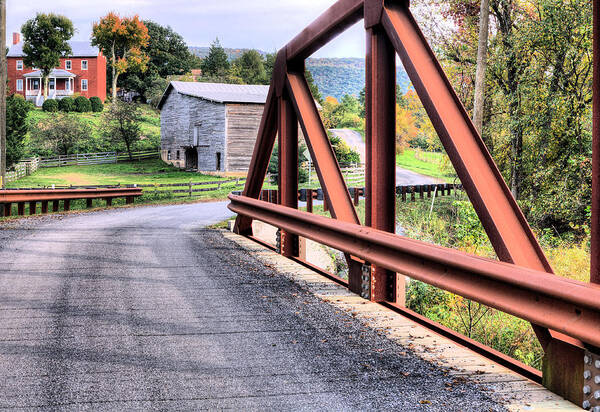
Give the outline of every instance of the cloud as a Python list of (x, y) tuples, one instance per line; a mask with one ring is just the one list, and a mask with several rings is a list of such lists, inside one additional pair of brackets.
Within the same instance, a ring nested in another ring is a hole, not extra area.
[[(76, 39), (81, 40), (89, 39), (92, 23), (110, 11), (115, 11), (123, 15), (139, 14), (143, 19), (149, 19), (161, 24), (171, 26), (184, 37), (188, 45), (201, 46), (208, 46), (217, 36), (225, 47), (255, 48), (267, 51), (273, 51), (283, 46), (300, 31), (331, 5), (334, 0), (287, 0), (283, 1), (265, 0), (226, 0), (222, 1), (206, 0), (195, 1), (183, 0), (93, 0), (85, 1), (84, 7), (81, 0), (30, 0), (19, 2), (7, 2), (7, 32), (19, 31), (22, 24), (38, 12), (55, 12), (69, 17), (77, 28)], [(364, 33), (360, 27), (355, 27), (318, 53), (319, 56), (364, 56)]]

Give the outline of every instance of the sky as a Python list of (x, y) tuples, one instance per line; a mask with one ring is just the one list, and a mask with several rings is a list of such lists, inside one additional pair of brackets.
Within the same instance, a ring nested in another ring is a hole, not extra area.
[[(20, 31), (21, 25), (28, 19), (34, 17), (37, 12), (52, 12), (64, 15), (72, 20), (77, 30), (73, 40), (89, 40), (92, 24), (111, 10), (125, 16), (137, 14), (143, 19), (152, 20), (162, 25), (168, 25), (183, 36), (189, 46), (209, 46), (217, 36), (224, 47), (239, 48), (256, 48), (270, 53), (279, 49), (335, 2), (334, 0), (155, 0), (54, 0), (50, 2), (46, 0), (7, 0), (7, 43), (12, 42), (12, 33)], [(361, 21), (316, 53), (314, 57), (364, 57), (365, 41), (363, 25)]]

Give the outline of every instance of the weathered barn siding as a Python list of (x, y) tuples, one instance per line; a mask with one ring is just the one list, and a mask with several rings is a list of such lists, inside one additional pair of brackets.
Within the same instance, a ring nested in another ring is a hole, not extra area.
[[(221, 158), (226, 159), (225, 134), (225, 105), (181, 94), (172, 90), (162, 106), (161, 111), (161, 147), (164, 160), (178, 167), (185, 167), (185, 149), (193, 146), (194, 128), (198, 126), (199, 136), (198, 145), (195, 149), (198, 154), (198, 169), (205, 171), (215, 171), (217, 164), (217, 153), (221, 153)], [(168, 160), (169, 150), (172, 158)], [(223, 160), (221, 160), (221, 169), (223, 169)], [(177, 151), (179, 151), (179, 161), (177, 157)]]
[(227, 148), (226, 165), (227, 171), (248, 171), (253, 152), (264, 107), (262, 104), (227, 104), (226, 112), (227, 124)]

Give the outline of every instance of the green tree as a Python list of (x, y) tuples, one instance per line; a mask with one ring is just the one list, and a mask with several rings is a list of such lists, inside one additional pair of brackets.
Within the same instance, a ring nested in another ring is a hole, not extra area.
[(118, 79), (120, 75), (128, 71), (134, 71), (143, 72), (146, 70), (149, 58), (142, 50), (149, 42), (148, 28), (144, 24), (137, 15), (130, 18), (121, 18), (118, 14), (111, 12), (93, 25), (92, 38), (92, 44), (99, 47), (108, 59), (111, 70), (112, 86), (112, 95), (113, 101), (116, 101)]
[(158, 78), (166, 78), (173, 75), (183, 75), (191, 71), (193, 67), (198, 65), (196, 57), (192, 55), (182, 36), (177, 33), (169, 26), (164, 26), (149, 20), (144, 20), (143, 23), (148, 29), (149, 40), (146, 46), (141, 47), (142, 53), (148, 56), (149, 60), (145, 71), (136, 71), (132, 70), (119, 76), (119, 85), (124, 88), (136, 92), (145, 99), (148, 89), (154, 87)]
[(154, 107), (156, 107), (158, 104), (169, 84), (169, 80), (156, 76), (150, 80), (150, 85), (146, 88), (144, 96), (146, 102)]
[(247, 84), (268, 84), (269, 80), (267, 77), (264, 62), (262, 56), (255, 50), (248, 50), (242, 54), (239, 58), (235, 60), (233, 65), (238, 68), (241, 79)]
[(203, 60), (202, 65), (203, 76), (214, 77), (225, 77), (230, 68), (230, 64), (227, 55), (218, 38), (211, 44), (208, 56)]
[(105, 138), (117, 144), (121, 143), (125, 145), (130, 160), (133, 160), (132, 153), (132, 148), (134, 144), (140, 140), (141, 134), (141, 129), (140, 124), (142, 120), (142, 113), (138, 105), (134, 103), (128, 103), (120, 101), (115, 101), (111, 106), (109, 110), (103, 114), (101, 131)]
[(305, 76), (310, 89), (311, 93), (313, 97), (319, 104), (323, 104), (323, 98), (315, 82), (311, 72), (307, 69), (306, 71), (305, 69)]
[(28, 130), (27, 121), (28, 114), (32, 107), (31, 103), (27, 102), (21, 95), (12, 95), (7, 98), (6, 121), (6, 159), (7, 167), (10, 167), (20, 161), (24, 153), (24, 140)]
[(74, 34), (74, 28), (70, 19), (60, 15), (38, 13), (35, 18), (28, 20), (21, 28), (23, 39), (24, 65), (31, 67), (35, 67), (41, 71), (43, 83), (43, 94), (45, 99), (48, 95), (48, 78), (51, 71), (60, 65), (60, 57), (71, 54), (71, 48), (68, 42)]
[(31, 127), (31, 134), (35, 148), (34, 151), (40, 154), (65, 155), (75, 153), (80, 143), (90, 139), (91, 132), (89, 126), (76, 115), (70, 114), (59, 113), (54, 116), (40, 120)]

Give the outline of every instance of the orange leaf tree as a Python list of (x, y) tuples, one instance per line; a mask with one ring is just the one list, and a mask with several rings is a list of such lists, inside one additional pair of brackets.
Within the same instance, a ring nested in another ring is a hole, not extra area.
[(149, 38), (148, 29), (137, 15), (130, 17), (121, 17), (113, 12), (111, 12), (93, 25), (92, 38), (92, 44), (98, 46), (104, 55), (108, 58), (110, 66), (112, 70), (112, 97), (114, 102), (116, 100), (117, 82), (119, 75), (131, 70), (145, 71), (150, 58), (142, 52), (142, 48), (148, 44)]

